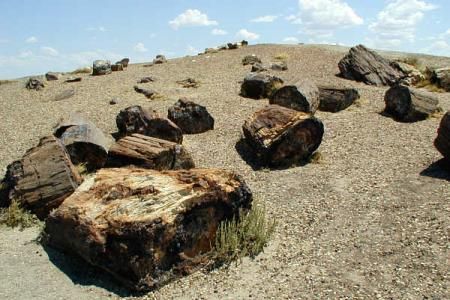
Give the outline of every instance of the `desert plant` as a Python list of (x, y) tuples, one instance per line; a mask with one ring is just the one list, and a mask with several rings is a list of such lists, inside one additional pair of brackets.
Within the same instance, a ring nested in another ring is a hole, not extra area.
[(0, 209), (0, 224), (2, 224), (12, 228), (16, 227), (20, 227), (21, 230), (39, 224), (39, 221), (35, 215), (33, 215), (28, 211), (22, 208), (20, 204), (17, 200), (13, 200), (10, 205), (10, 206), (6, 208)]
[(324, 162), (324, 159), (322, 153), (318, 151), (316, 151), (308, 158), (309, 163), (316, 164), (320, 164)]
[(227, 265), (234, 261), (239, 261), (242, 257), (247, 256), (254, 257), (261, 252), (267, 244), (275, 229), (276, 222), (267, 220), (265, 207), (257, 201), (254, 201), (252, 208), (248, 211), (241, 211), (240, 216), (232, 220), (223, 222), (220, 224), (216, 234), (215, 242), (213, 246), (213, 257), (216, 264), (220, 265), (224, 264)]
[(445, 91), (445, 90), (439, 87), (434, 83), (430, 80), (428, 76), (425, 77), (427, 78), (419, 82), (415, 85), (415, 87), (420, 88), (424, 88), (431, 92), (442, 93), (446, 92)]
[(274, 59), (277, 60), (286, 62), (289, 57), (290, 56), (286, 53), (280, 53), (276, 55), (275, 54)]
[(82, 67), (84, 68), (80, 68), (75, 70), (69, 73), (72, 74), (79, 74), (88, 73), (92, 73), (92, 69), (89, 67)]
[(421, 66), (417, 57), (408, 56), (397, 60), (400, 62), (402, 62), (415, 67), (415, 68), (419, 69)]

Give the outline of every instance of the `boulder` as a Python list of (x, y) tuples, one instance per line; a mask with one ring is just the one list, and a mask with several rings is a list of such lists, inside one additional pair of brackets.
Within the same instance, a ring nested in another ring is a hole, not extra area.
[(334, 86), (319, 86), (319, 110), (323, 111), (332, 112), (338, 112), (347, 108), (353, 104), (356, 100), (360, 98), (359, 92), (353, 88), (345, 88)]
[(272, 167), (287, 167), (304, 161), (310, 157), (318, 148), (321, 143), (324, 132), (324, 127), (321, 121), (310, 114), (290, 109), (276, 105), (270, 105), (256, 112), (249, 118), (245, 122), (243, 126), (243, 132), (246, 140), (260, 164)]
[(44, 241), (47, 245), (75, 255), (82, 258), (89, 263), (112, 274), (117, 280), (130, 289), (145, 292), (161, 286), (179, 276), (189, 274), (207, 261), (201, 258), (211, 250), (219, 224), (223, 221), (233, 219), (250, 208), (252, 201), (252, 194), (241, 177), (231, 172), (220, 170), (159, 171), (133, 168), (101, 169), (94, 177), (85, 181), (76, 192), (70, 197), (56, 210), (52, 212), (46, 222), (44, 232), (46, 237)]
[(274, 62), (276, 63), (272, 63), (270, 68), (275, 71), (284, 71), (288, 70), (287, 63), (285, 62)]
[(3, 182), (6, 198), (0, 200), (6, 202), (1, 205), (8, 205), (13, 200), (18, 201), (22, 206), (38, 216), (41, 219), (46, 218), (49, 212), (59, 206), (78, 186), (82, 181), (81, 177), (71, 162), (63, 144), (53, 136), (49, 136), (41, 139), (36, 147), (29, 149), (21, 159), (14, 162), (9, 165)]
[(93, 63), (93, 71), (92, 75), (96, 76), (109, 74), (113, 71), (111, 69), (111, 65), (110, 61), (106, 60), (95, 60)]
[(214, 120), (205, 107), (183, 98), (176, 103), (168, 109), (168, 118), (172, 121), (181, 129), (183, 133), (191, 134), (202, 133), (214, 129)]
[(400, 121), (407, 122), (413, 122), (423, 120), (427, 118), (438, 110), (438, 106), (439, 102), (437, 97), (433, 93), (405, 86), (399, 85), (390, 88), (385, 94), (385, 112)]
[(267, 69), (263, 64), (259, 63), (256, 63), (252, 65), (251, 73), (252, 72), (260, 72), (267, 71)]
[(29, 79), (26, 84), (26, 88), (30, 90), (34, 90), (38, 91), (44, 88), (45, 87), (44, 83), (39, 80), (40, 79), (34, 78), (29, 78)]
[(182, 169), (190, 169), (196, 167), (190, 154), (182, 145), (168, 141), (138, 134), (132, 134), (131, 136), (127, 136), (119, 140), (109, 148), (107, 167), (119, 167), (135, 165), (139, 167), (159, 170)]
[(180, 144), (182, 143), (183, 138), (181, 129), (173, 122), (166, 118), (160, 117), (156, 111), (143, 109), (141, 106), (131, 106), (120, 111), (116, 118), (116, 122), (118, 129), (118, 136), (121, 137), (135, 133), (158, 138), (174, 142)]
[(159, 64), (166, 63), (167, 61), (166, 57), (163, 55), (157, 55), (155, 59), (153, 60), (153, 64)]
[(120, 64), (124, 67), (122, 68), (127, 68), (130, 60), (129, 58), (123, 58), (123, 59), (115, 63), (118, 64)]
[(244, 97), (256, 99), (267, 98), (271, 97), (272, 94), (283, 85), (283, 80), (277, 77), (267, 74), (253, 73), (249, 73), (245, 78), (241, 86), (241, 95)]
[(450, 92), (450, 68), (439, 68), (441, 69), (437, 69), (433, 70), (432, 75), (432, 81), (434, 82), (441, 88), (448, 92)]
[(314, 114), (319, 106), (319, 89), (312, 81), (304, 80), (292, 85), (287, 85), (280, 88), (274, 93), (270, 99), (270, 104), (275, 104), (293, 109), (299, 111), (310, 113)]
[(394, 68), (390, 65), (390, 61), (382, 57), (375, 52), (370, 50), (362, 45), (358, 45), (358, 46), (351, 48), (349, 52), (338, 64), (340, 70), (341, 76), (347, 79), (363, 82), (369, 85), (382, 86), (391, 86), (397, 83), (406, 76), (403, 72)]
[(140, 93), (147, 97), (147, 98), (152, 99), (156, 94), (156, 92), (155, 91), (151, 89), (147, 89), (141, 88), (138, 86), (134, 86), (134, 90), (138, 93)]
[(415, 85), (424, 80), (425, 80), (425, 76), (416, 68), (413, 66), (403, 62), (397, 61), (393, 61), (390, 65), (399, 70), (404, 74), (407, 76), (401, 80), (401, 84), (411, 86)]
[(59, 80), (59, 79), (61, 75), (60, 73), (54, 72), (47, 72), (45, 75), (47, 81), (50, 81)]
[(257, 56), (253, 54), (254, 55), (248, 55), (243, 58), (242, 63), (244, 65), (254, 65), (256, 63), (262, 63), (261, 59), (257, 57)]
[(437, 150), (443, 155), (446, 165), (449, 169), (450, 171), (450, 111), (448, 111), (443, 117), (440, 123), (437, 133), (438, 134), (434, 142), (434, 144)]
[(113, 72), (116, 71), (123, 71), (124, 69), (122, 64), (121, 63), (117, 63), (112, 65), (111, 64), (111, 69)]
[(72, 113), (69, 117), (60, 121), (54, 129), (54, 134), (65, 146), (70, 156), (70, 158), (73, 164), (85, 164), (87, 170), (91, 171), (103, 167), (107, 159), (108, 147), (108, 142), (105, 135), (103, 133), (96, 125), (78, 113)]

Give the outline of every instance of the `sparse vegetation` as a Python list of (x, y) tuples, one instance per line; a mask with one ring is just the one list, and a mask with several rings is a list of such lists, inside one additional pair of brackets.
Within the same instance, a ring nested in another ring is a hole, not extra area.
[(223, 264), (228, 265), (234, 261), (238, 261), (245, 256), (255, 257), (258, 254), (263, 251), (274, 231), (276, 226), (276, 221), (267, 221), (266, 211), (265, 206), (254, 200), (253, 207), (247, 212), (241, 212), (240, 217), (226, 222), (222, 222), (217, 230), (215, 242), (213, 249), (214, 262), (219, 265)]
[(83, 74), (92, 73), (92, 69), (89, 67), (82, 67), (84, 68), (80, 68), (75, 70), (69, 73), (72, 74)]
[(0, 85), (10, 84), (13, 83), (18, 82), (14, 80), (0, 80)]
[(319, 151), (315, 151), (309, 158), (309, 163), (316, 164), (322, 164), (324, 161), (323, 155)]
[(416, 57), (408, 56), (397, 60), (400, 62), (405, 63), (409, 65), (413, 66), (418, 69), (421, 69), (421, 65), (418, 58)]
[(288, 54), (283, 52), (284, 53), (280, 53), (274, 56), (274, 59), (277, 60), (285, 62), (288, 60), (289, 56)]
[(12, 228), (18, 227), (22, 230), (33, 226), (39, 224), (39, 221), (36, 216), (32, 214), (26, 210), (22, 208), (19, 202), (15, 200), (13, 200), (10, 205), (10, 206), (6, 208), (0, 209), (0, 225), (5, 225)]

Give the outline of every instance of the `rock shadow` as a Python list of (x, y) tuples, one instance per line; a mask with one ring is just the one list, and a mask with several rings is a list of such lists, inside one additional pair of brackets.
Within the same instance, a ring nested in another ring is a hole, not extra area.
[(433, 163), (421, 172), (420, 175), (437, 179), (441, 179), (445, 180), (450, 181), (450, 171), (449, 164), (444, 160), (446, 159), (442, 159)]

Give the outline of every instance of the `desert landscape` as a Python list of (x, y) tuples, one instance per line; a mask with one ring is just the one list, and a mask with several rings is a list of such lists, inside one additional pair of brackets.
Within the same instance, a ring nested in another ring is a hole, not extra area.
[[(106, 147), (113, 145), (117, 136), (116, 116), (125, 108), (137, 105), (157, 111), (162, 117), (180, 99), (185, 98), (205, 107), (214, 120), (214, 129), (196, 134), (183, 134), (182, 145), (191, 155), (196, 168), (224, 169), (240, 175), (257, 201), (265, 207), (267, 218), (276, 221), (275, 230), (263, 252), (253, 258), (245, 257), (241, 260), (212, 270), (200, 269), (148, 292), (136, 293), (118, 283), (115, 278), (78, 257), (39, 243), (38, 238), (44, 224), (22, 230), (0, 225), (0, 299), (342, 299), (449, 299), (449, 285), (450, 171), (446, 170), (443, 156), (434, 145), (442, 118), (450, 108), (450, 93), (440, 88), (430, 92), (440, 108), (419, 120), (402, 122), (385, 113), (385, 95), (390, 87), (386, 84), (377, 86), (342, 78), (338, 65), (350, 48), (338, 46), (257, 44), (219, 51), (210, 49), (200, 55), (171, 59), (158, 63), (129, 64), (126, 68), (101, 76), (94, 76), (90, 73), (58, 74), (58, 80), (46, 80), (44, 75), (37, 78), (45, 85), (38, 90), (25, 88), (29, 77), (0, 83), (0, 171), (5, 174), (9, 165), (23, 156), (28, 149), (36, 146), (41, 138), (52, 134), (60, 119), (77, 112), (97, 126), (106, 136)], [(273, 100), (244, 98), (240, 87), (253, 66), (242, 62), (249, 55), (256, 55), (264, 64), (284, 62), (288, 67), (260, 72), (281, 78), (285, 85), (308, 81), (316, 85), (355, 89), (361, 95), (351, 105), (337, 112), (327, 112), (320, 109), (308, 112), (323, 123), (323, 136), (314, 157), (283, 168), (260, 164), (243, 136), (243, 125), (250, 116), (267, 106)], [(450, 58), (406, 53), (378, 51), (385, 59), (407, 61), (432, 69), (450, 67)], [(141, 89), (154, 91), (148, 97)], [(151, 77), (148, 82), (136, 83), (146, 77)], [(74, 77), (80, 77), (80, 81), (68, 82)]]

